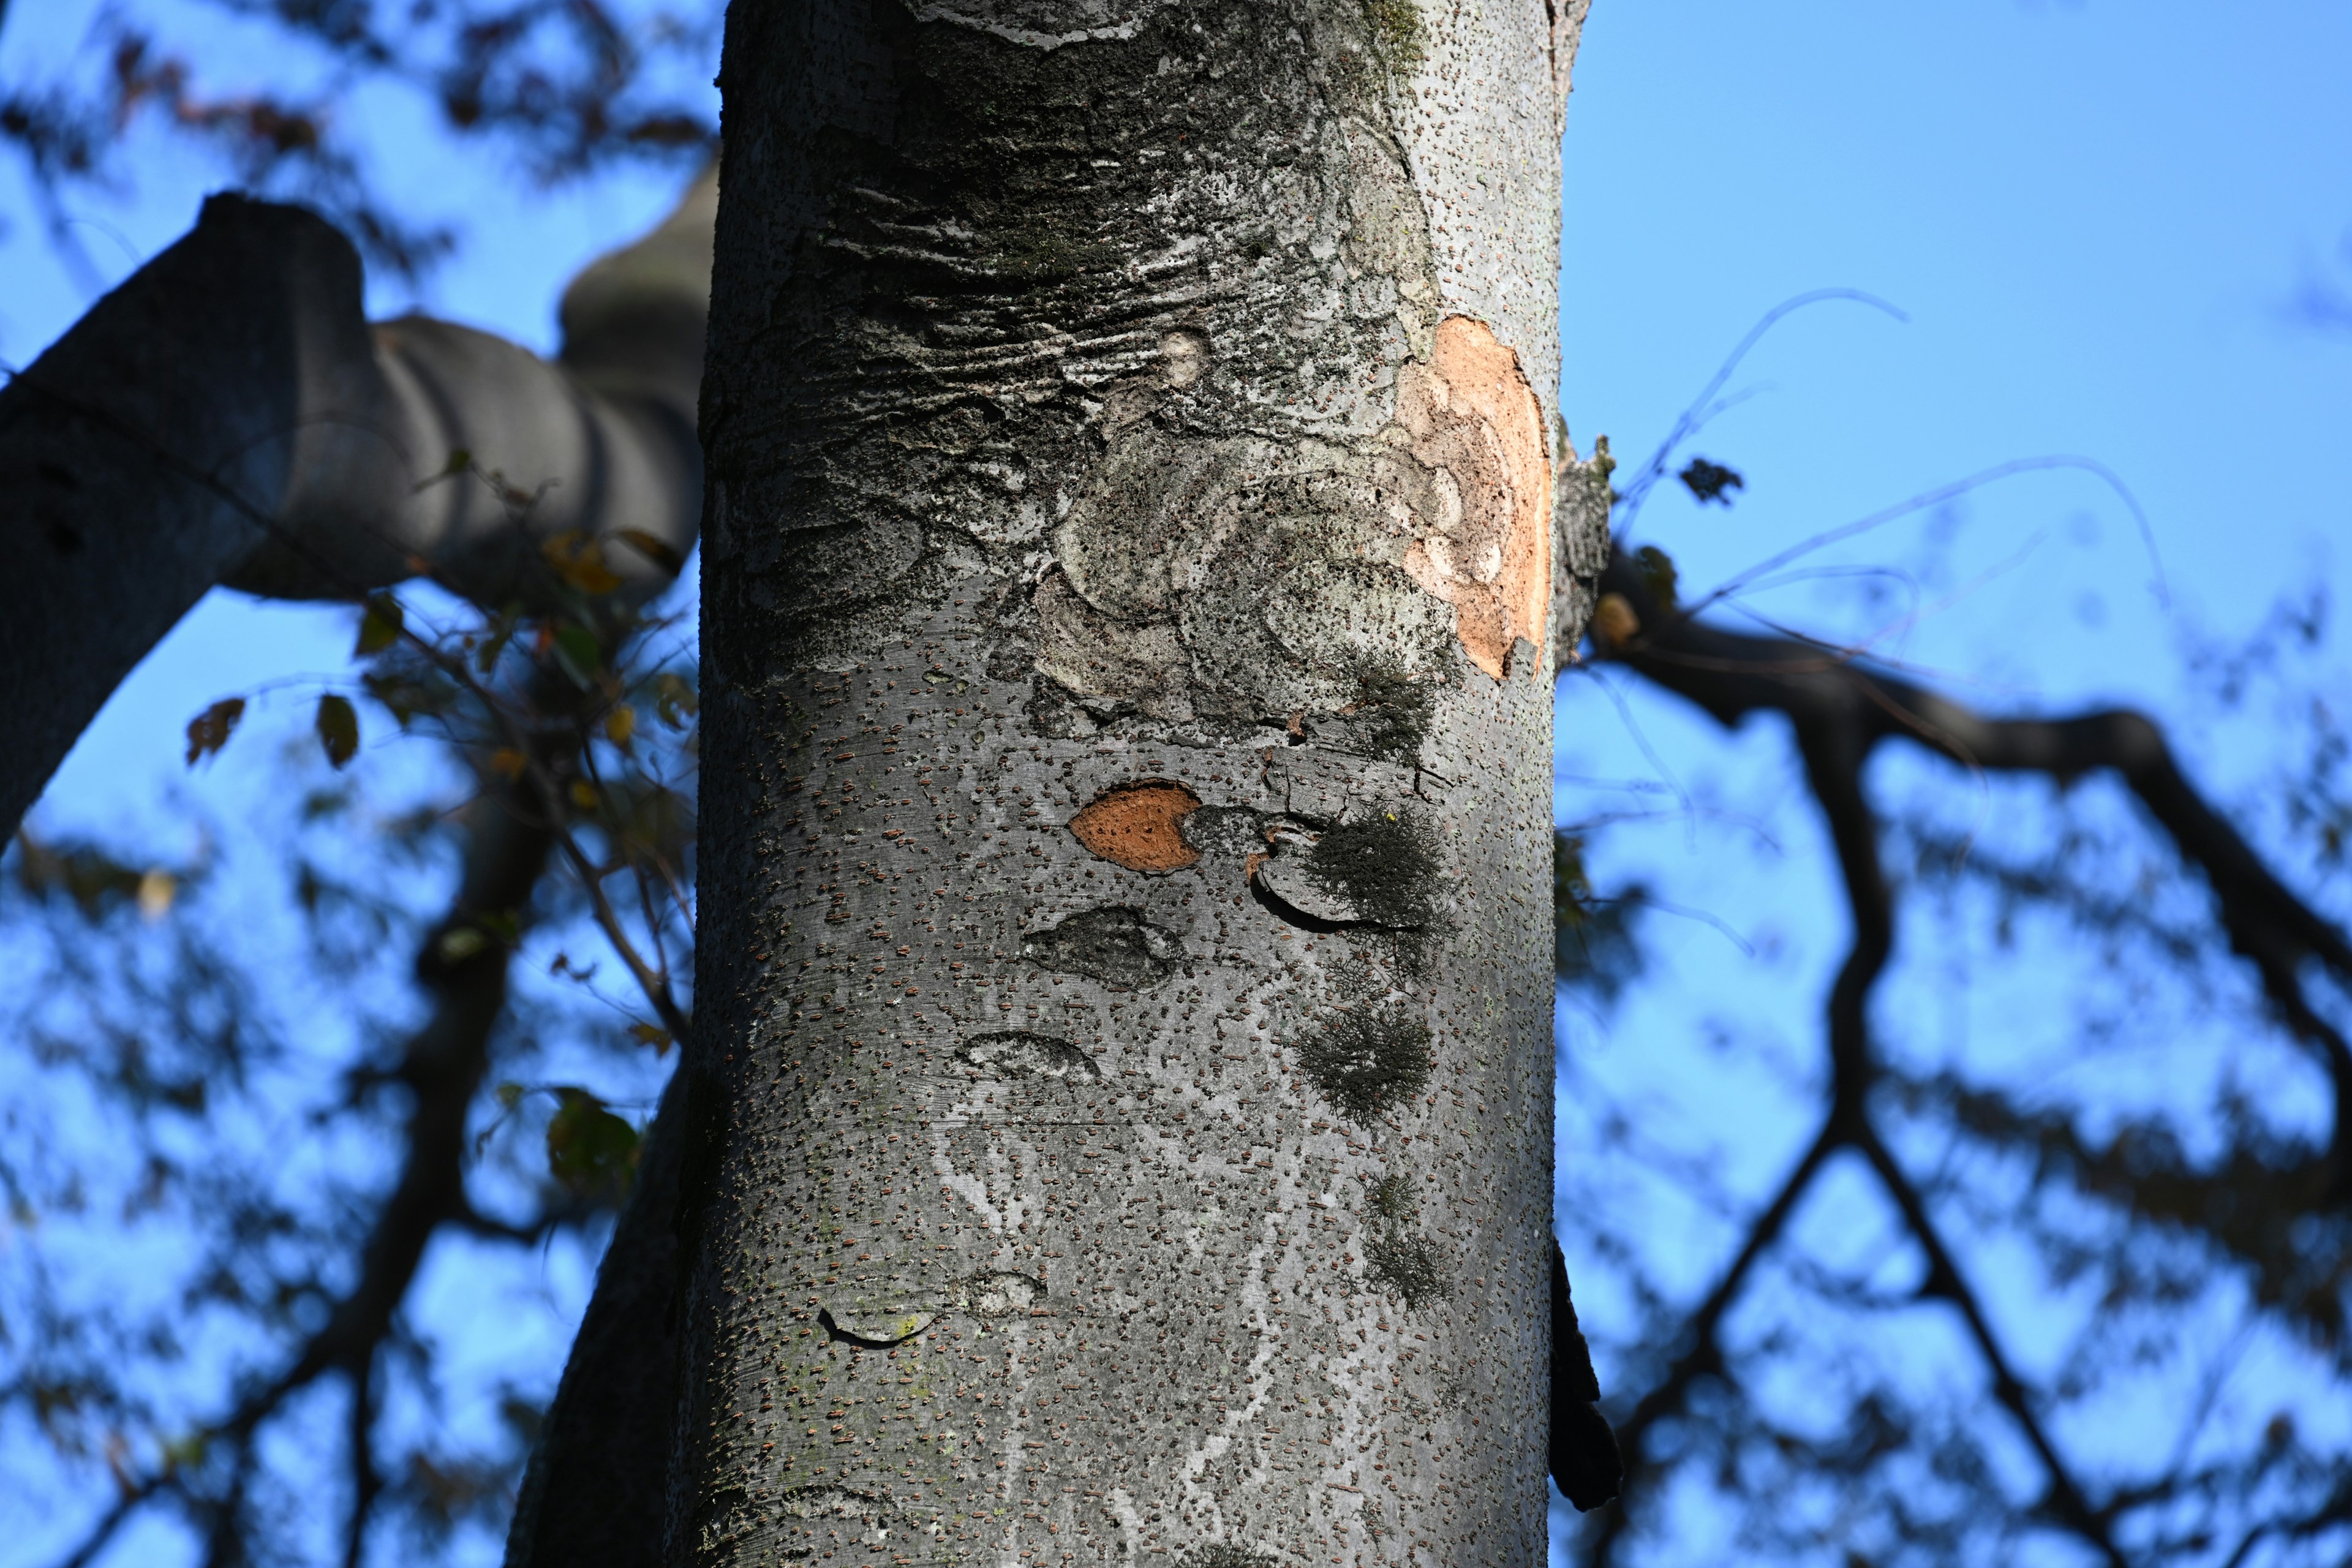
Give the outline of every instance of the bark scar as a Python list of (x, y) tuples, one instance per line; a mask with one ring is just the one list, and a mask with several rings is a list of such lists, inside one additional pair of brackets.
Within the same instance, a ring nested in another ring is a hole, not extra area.
[(1117, 786), (1099, 795), (1069, 821), (1070, 831), (1090, 853), (1127, 868), (1148, 872), (1167, 872), (1189, 868), (1201, 858), (1200, 852), (1185, 841), (1181, 831), (1183, 819), (1202, 805), (1199, 798), (1190, 788), (1171, 781), (1150, 780)]
[(1423, 589), (1456, 607), (1459, 641), (1473, 662), (1492, 678), (1504, 679), (1517, 640), (1542, 647), (1549, 605), (1551, 469), (1541, 408), (1514, 352), (1480, 321), (1456, 314), (1439, 322), (1430, 362), (1405, 367), (1398, 377), (1398, 420), (1411, 438), (1412, 456), (1451, 482), (1441, 488), (1441, 506), (1402, 559), (1402, 567)]

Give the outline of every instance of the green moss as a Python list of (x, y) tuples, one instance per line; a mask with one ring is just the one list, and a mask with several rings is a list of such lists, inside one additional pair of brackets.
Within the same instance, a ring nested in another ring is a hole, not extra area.
[(1401, 1221), (1410, 1217), (1415, 1210), (1416, 1203), (1415, 1186), (1411, 1177), (1401, 1174), (1391, 1174), (1381, 1179), (1370, 1191), (1369, 1205), (1375, 1215), (1389, 1221)]
[(1378, 54), (1393, 75), (1424, 58), (1424, 33), (1416, 0), (1362, 0), (1362, 10)]

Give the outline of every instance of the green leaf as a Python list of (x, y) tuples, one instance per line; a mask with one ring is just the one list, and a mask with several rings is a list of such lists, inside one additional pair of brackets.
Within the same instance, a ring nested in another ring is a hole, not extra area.
[(336, 694), (327, 694), (320, 700), (316, 716), (316, 730), (323, 750), (331, 765), (337, 769), (344, 767), (357, 752), (360, 734), (356, 711), (348, 699)]
[(594, 635), (585, 627), (575, 624), (565, 624), (556, 629), (551, 642), (557, 663), (575, 684), (585, 689), (593, 684), (601, 666), (601, 647)]
[(472, 466), (471, 455), (467, 449), (460, 447), (451, 450), (443, 468), (413, 486), (412, 492), (420, 492), (443, 480), (467, 472)]
[(468, 925), (451, 930), (443, 935), (438, 944), (439, 954), (443, 961), (451, 963), (459, 963), (485, 950), (489, 944), (489, 937), (478, 928)]
[(368, 596), (359, 630), (354, 656), (366, 657), (380, 652), (397, 639), (404, 626), (404, 615), (400, 603), (389, 594), (378, 594)]
[(551, 1176), (576, 1195), (618, 1201), (633, 1178), (639, 1151), (640, 1134), (626, 1121), (610, 1111), (597, 1097), (580, 1088), (565, 1085), (555, 1089), (561, 1104), (547, 1126), (546, 1142)]
[(200, 757), (218, 752), (226, 742), (244, 712), (246, 702), (242, 698), (230, 698), (214, 703), (190, 721), (186, 728), (187, 749), (185, 763), (192, 767)]
[(1673, 559), (1663, 550), (1654, 545), (1646, 545), (1636, 551), (1633, 564), (1652, 595), (1663, 605), (1671, 606), (1676, 603), (1678, 574)]

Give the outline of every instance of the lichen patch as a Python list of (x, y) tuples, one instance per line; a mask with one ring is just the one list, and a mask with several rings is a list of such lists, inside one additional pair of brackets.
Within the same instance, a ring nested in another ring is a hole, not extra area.
[(1171, 781), (1153, 780), (1121, 785), (1104, 792), (1070, 819), (1069, 829), (1090, 853), (1131, 870), (1169, 873), (1198, 863), (1202, 853), (1186, 840), (1181, 828), (1185, 818), (1201, 807), (1201, 800), (1190, 788)]
[(1543, 646), (1549, 602), (1551, 474), (1541, 409), (1512, 349), (1497, 340), (1485, 322), (1453, 315), (1439, 322), (1429, 363), (1404, 367), (1398, 378), (1398, 421), (1411, 437), (1412, 456), (1443, 477), (1442, 500), (1401, 564), (1423, 589), (1455, 606), (1461, 645), (1473, 662), (1493, 678), (1503, 679), (1516, 641)]

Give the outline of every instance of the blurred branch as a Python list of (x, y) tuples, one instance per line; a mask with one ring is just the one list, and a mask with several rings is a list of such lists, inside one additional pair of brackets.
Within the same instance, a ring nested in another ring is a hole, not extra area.
[[(2095, 1507), (2043, 1423), (1978, 1297), (1958, 1270), (1916, 1182), (1893, 1156), (1869, 1119), (1871, 1095), (1881, 1076), (1869, 1042), (1868, 1001), (1892, 952), (1895, 910), (1880, 857), (1881, 826), (1862, 783), (1864, 767), (1881, 741), (1906, 738), (1971, 768), (2040, 773), (2063, 783), (2103, 767), (2118, 773), (2187, 862), (2203, 872), (2231, 948), (2253, 964), (2277, 1016), (2327, 1068), (2336, 1093), (2336, 1120), (2328, 1146), (2313, 1157), (2320, 1201), (2339, 1203), (2347, 1190), (2347, 1127), (2352, 1121), (2352, 1051), (2308, 999), (2301, 972), (2310, 963), (2352, 987), (2352, 943), (2273, 875), (2240, 834), (2187, 781), (2155, 723), (2140, 714), (2115, 710), (2053, 721), (1994, 721), (1920, 687), (1799, 639), (1737, 635), (1701, 622), (1655, 592), (1655, 574), (1615, 552), (1600, 576), (1597, 650), (1733, 725), (1755, 711), (1779, 711), (1792, 723), (1811, 792), (1832, 831), (1853, 926), (1852, 942), (1828, 998), (1829, 1110), (1819, 1135), (1757, 1218), (1728, 1268), (1678, 1329), (1675, 1358), (1619, 1428), (1635, 1485), (1662, 1461), (1651, 1450), (1657, 1427), (1681, 1415), (1696, 1383), (1729, 1376), (1720, 1330), (1760, 1257), (1780, 1239), (1795, 1208), (1835, 1152), (1853, 1151), (1870, 1165), (1927, 1262), (1922, 1293), (1952, 1304), (1990, 1373), (1995, 1396), (2024, 1435), (2048, 1476), (2042, 1513), (2118, 1568), (2127, 1563), (2111, 1531), (2125, 1497)], [(1588, 1563), (1612, 1562), (1629, 1520), (1612, 1509), (1585, 1547)]]
[[(239, 1476), (249, 1462), (256, 1434), (290, 1396), (328, 1373), (341, 1373), (350, 1381), (355, 1405), (352, 1465), (356, 1486), (350, 1539), (355, 1548), (378, 1488), (363, 1431), (373, 1366), (432, 1237), (445, 1225), (463, 1222), (471, 1212), (464, 1189), (467, 1118), (488, 1063), (491, 1034), (507, 1001), (512, 931), (530, 902), (552, 848), (551, 830), (506, 795), (478, 798), (469, 809), (467, 846), (458, 890), (444, 918), (429, 932), (415, 961), (418, 978), (434, 998), (434, 1011), (387, 1076), (414, 1095), (405, 1127), (406, 1154), (359, 1253), (359, 1279), (277, 1375), (242, 1397), (232, 1413), (203, 1433), (204, 1446), (226, 1447)], [(194, 1497), (188, 1477), (169, 1468), (137, 1480), (66, 1562), (74, 1566), (89, 1561), (138, 1505), (168, 1489)], [(215, 1518), (207, 1558), (223, 1563), (241, 1561), (240, 1484), (233, 1482)]]

